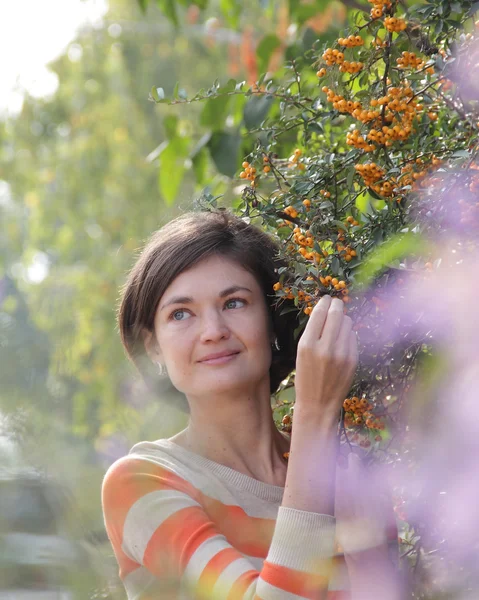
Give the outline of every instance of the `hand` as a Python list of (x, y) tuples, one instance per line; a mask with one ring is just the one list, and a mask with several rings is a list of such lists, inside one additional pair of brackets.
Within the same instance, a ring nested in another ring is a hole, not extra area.
[(328, 413), (335, 416), (339, 414), (342, 403), (350, 388), (358, 362), (358, 348), (356, 335), (352, 328), (352, 319), (344, 314), (344, 305), (341, 300), (324, 295), (314, 308), (304, 331), (298, 344), (295, 381), (296, 397), (295, 411), (313, 415)]

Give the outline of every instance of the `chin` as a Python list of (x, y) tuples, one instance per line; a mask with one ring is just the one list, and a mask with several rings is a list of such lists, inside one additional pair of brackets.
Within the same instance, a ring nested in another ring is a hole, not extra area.
[[(216, 373), (207, 378), (205, 377), (197, 380), (195, 386), (188, 386), (188, 390), (184, 392), (187, 395), (196, 396), (200, 395), (205, 396), (213, 394), (233, 394), (243, 391), (248, 392), (252, 389), (257, 389), (262, 386), (265, 379), (264, 372), (260, 375), (256, 373), (249, 376), (244, 372), (234, 373)], [(266, 381), (269, 389), (269, 372), (268, 372)]]

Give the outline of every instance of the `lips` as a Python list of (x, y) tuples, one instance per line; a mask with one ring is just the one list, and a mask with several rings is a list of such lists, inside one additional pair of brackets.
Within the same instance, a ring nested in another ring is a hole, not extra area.
[(224, 352), (213, 353), (206, 356), (199, 360), (198, 362), (202, 362), (221, 358), (238, 354), (240, 352), (238, 351), (222, 351)]

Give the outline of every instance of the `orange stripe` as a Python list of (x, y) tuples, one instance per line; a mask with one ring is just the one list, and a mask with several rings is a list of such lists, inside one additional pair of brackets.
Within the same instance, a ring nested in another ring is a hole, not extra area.
[(164, 573), (165, 569), (173, 572), (176, 576), (181, 577), (191, 557), (197, 549), (204, 541), (218, 534), (200, 507), (188, 507), (179, 510), (164, 521), (156, 530), (148, 542), (144, 555), (144, 564), (153, 574)]
[(261, 574), (262, 579), (271, 585), (293, 594), (307, 598), (315, 598), (319, 591), (327, 589), (328, 584), (328, 580), (325, 576), (299, 571), (278, 565), (265, 561)]
[(225, 548), (212, 557), (204, 568), (198, 582), (198, 587), (201, 597), (210, 598), (212, 595), (212, 590), (220, 575), (227, 566), (239, 558), (237, 551), (233, 548)]
[(200, 503), (203, 505), (205, 510), (217, 527), (226, 538), (228, 542), (243, 554), (253, 557), (266, 558), (272, 539), (275, 526), (275, 519), (262, 518), (249, 516), (240, 506), (232, 505), (226, 505), (215, 499), (201, 494)]
[(242, 574), (235, 582), (232, 587), (230, 592), (227, 597), (227, 600), (240, 600), (243, 598), (246, 591), (254, 580), (258, 578), (259, 573), (255, 570), (249, 570)]

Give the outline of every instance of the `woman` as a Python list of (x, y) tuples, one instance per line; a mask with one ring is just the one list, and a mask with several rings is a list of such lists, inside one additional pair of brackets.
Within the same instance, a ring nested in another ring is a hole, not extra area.
[[(335, 507), (337, 428), (340, 407), (349, 390), (358, 360), (357, 342), (350, 317), (344, 315), (342, 301), (325, 295), (316, 305), (298, 344), (294, 339), (294, 311), (281, 315), (273, 291), (280, 265), (277, 246), (267, 234), (225, 211), (185, 214), (156, 232), (144, 249), (124, 286), (119, 313), (119, 326), (125, 350), (148, 382), (154, 381), (150, 365), (167, 374), (175, 387), (186, 395), (190, 416), (187, 428), (171, 438), (136, 444), (127, 456), (114, 463), (105, 476), (102, 493), (105, 524), (119, 565), (121, 577), (130, 599), (162, 598), (257, 599), (344, 598), (337, 590), (346, 586), (335, 559)], [(271, 394), (296, 365), (294, 428), (290, 438), (276, 429), (271, 410)], [(356, 552), (347, 561), (351, 586), (363, 593), (370, 567), (391, 571), (382, 529), (361, 563)], [(370, 511), (372, 506), (348, 500), (341, 507), (346, 518)], [(374, 575), (377, 591), (383, 599), (381, 576)]]

